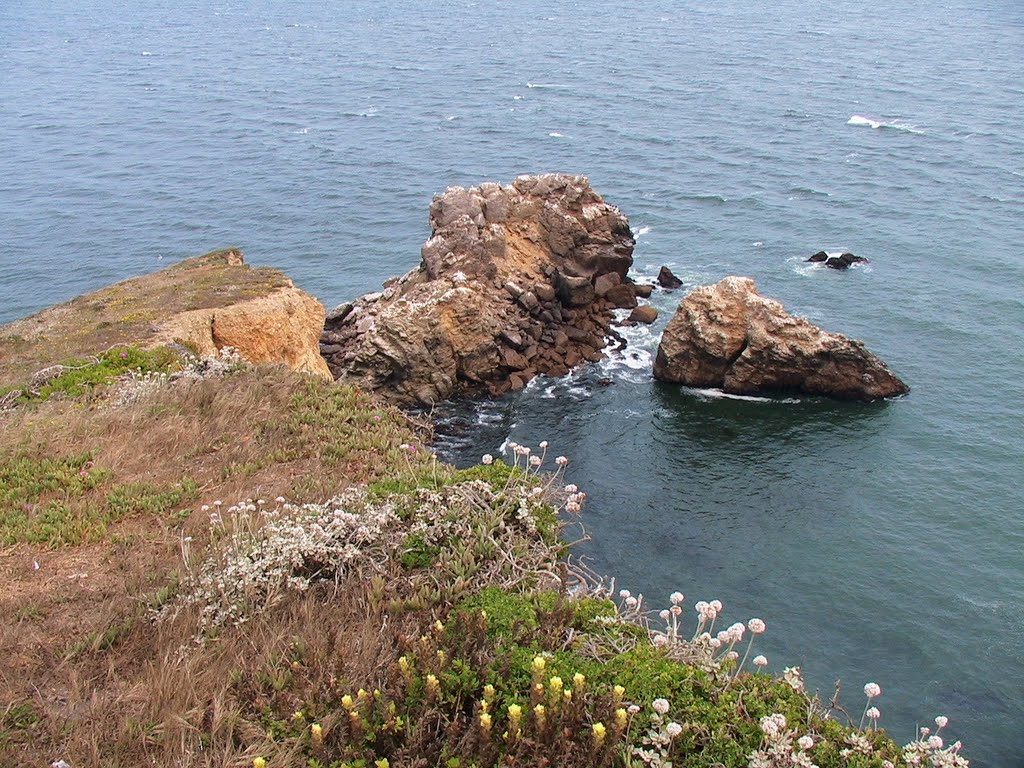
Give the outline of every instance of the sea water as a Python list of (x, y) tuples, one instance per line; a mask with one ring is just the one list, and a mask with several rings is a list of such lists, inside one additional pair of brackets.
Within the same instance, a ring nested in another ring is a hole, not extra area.
[[(637, 236), (634, 272), (643, 280), (667, 263), (685, 282), (684, 291), (654, 293), (659, 323), (629, 330), (629, 347), (562, 380), (538, 379), (525, 392), (493, 402), (455, 404), (440, 412), (443, 455), (464, 464), (512, 439), (533, 445), (543, 439), (570, 458), (568, 478), (590, 494), (582, 519), (591, 540), (577, 548), (593, 567), (660, 608), (676, 588), (694, 600), (719, 598), (729, 622), (758, 616), (769, 624), (758, 644), (774, 671), (800, 664), (813, 688), (830, 697), (838, 677), (849, 709), (861, 707), (864, 682), (881, 684), (882, 725), (903, 741), (938, 714), (950, 716), (947, 742), (960, 737), (977, 766), (1024, 766), (1024, 576), (1022, 287), (1024, 274), (1024, 11), (1017, 2), (689, 2), (472, 2), (461, 0), (312, 2), (25, 0), (0, 7), (0, 322), (209, 249), (238, 245), (253, 263), (277, 265), (330, 307), (417, 265), (431, 196), (447, 187), (546, 171), (581, 173), (628, 215)], [(824, 327), (862, 339), (912, 386), (911, 396), (885, 404), (843, 404), (809, 398), (734, 398), (654, 383), (649, 373), (658, 335), (686, 289), (734, 274), (752, 276), (765, 294)], [(871, 262), (841, 273), (805, 263), (821, 249), (865, 255)]]

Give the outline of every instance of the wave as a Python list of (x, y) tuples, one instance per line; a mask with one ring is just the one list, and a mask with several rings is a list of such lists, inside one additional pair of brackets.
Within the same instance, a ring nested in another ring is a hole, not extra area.
[(709, 400), (726, 399), (750, 402), (794, 404), (802, 402), (799, 398), (775, 398), (727, 393), (719, 389), (713, 388), (702, 388), (680, 387), (681, 391), (704, 400)]
[(550, 137), (561, 138), (565, 138), (564, 134), (557, 132), (549, 132), (548, 135)]
[(350, 117), (373, 117), (377, 115), (379, 111), (377, 107), (369, 107), (363, 111), (347, 111), (342, 113), (343, 116)]
[(698, 194), (694, 195), (684, 195), (683, 199), (695, 202), (712, 204), (717, 205), (725, 204), (729, 202), (728, 198), (717, 194)]
[(898, 120), (893, 120), (887, 121), (874, 119), (863, 115), (855, 114), (847, 121), (847, 125), (862, 126), (866, 126), (875, 129), (890, 129), (908, 132), (923, 135), (924, 131), (911, 124)]
[(811, 197), (823, 197), (827, 198), (832, 196), (831, 193), (826, 192), (809, 187), (796, 186), (789, 189), (788, 194), (793, 195)]
[(645, 225), (640, 227), (633, 231), (634, 238), (638, 238), (647, 234), (651, 232), (652, 228), (649, 226)]
[(569, 86), (564, 84), (550, 83), (539, 83), (527, 82), (526, 86), (531, 89), (559, 89), (568, 88)]

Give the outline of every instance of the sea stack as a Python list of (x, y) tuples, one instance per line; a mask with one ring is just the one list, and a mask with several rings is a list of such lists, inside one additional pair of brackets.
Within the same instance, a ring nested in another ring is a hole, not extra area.
[(906, 394), (910, 389), (859, 341), (820, 329), (806, 320), (787, 313), (780, 302), (759, 295), (753, 279), (732, 276), (714, 285), (696, 288), (683, 301), (664, 331), (654, 366), (655, 379), (688, 386), (718, 388), (733, 394), (805, 393), (847, 400), (869, 401)]
[(468, 189), (454, 186), (435, 198), (430, 208), (431, 235), (422, 248), (420, 265), (403, 277), (386, 282), (384, 290), (342, 305), (328, 316), (320, 347), (335, 377), (359, 384), (401, 404), (430, 404), (456, 395), (497, 394), (521, 388), (537, 374), (563, 375), (582, 362), (600, 360), (615, 309), (637, 307), (636, 290), (626, 274), (631, 266), (634, 241), (626, 217), (594, 191), (585, 177), (549, 174), (519, 177), (510, 186), (488, 183)]

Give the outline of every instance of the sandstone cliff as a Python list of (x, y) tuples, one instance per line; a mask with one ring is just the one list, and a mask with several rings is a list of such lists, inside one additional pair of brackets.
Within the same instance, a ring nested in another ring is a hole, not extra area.
[(627, 279), (634, 243), (626, 218), (618, 209), (605, 203), (584, 177), (549, 174), (521, 177), (509, 186), (490, 183), (469, 189), (454, 187), (434, 199), (430, 209), (431, 236), (423, 246), (420, 267), (386, 284), (385, 290), (340, 306), (328, 316), (320, 348), (335, 375), (386, 395), (399, 402), (428, 404), (459, 394), (497, 394), (521, 387), (537, 374), (562, 375), (582, 361), (600, 359), (615, 307), (636, 307), (636, 289)]
[(151, 347), (176, 341), (188, 343), (204, 354), (211, 354), (226, 346), (237, 347), (243, 357), (253, 363), (282, 363), (293, 369), (327, 377), (331, 375), (319, 354), (318, 343), (326, 311), (318, 301), (295, 287), (283, 273), (270, 268), (249, 268), (239, 250), (227, 250), (187, 259), (158, 272), (125, 281), (77, 298), (0, 328), (0, 385), (16, 385), (40, 368), (74, 357), (93, 356), (119, 343)]
[(760, 296), (752, 279), (729, 276), (715, 285), (697, 288), (685, 298), (665, 330), (656, 357), (654, 375), (659, 380), (697, 387), (715, 387), (731, 393), (756, 394), (784, 391), (868, 401), (907, 393), (910, 389), (859, 341), (821, 330), (806, 320), (789, 315), (780, 302)]

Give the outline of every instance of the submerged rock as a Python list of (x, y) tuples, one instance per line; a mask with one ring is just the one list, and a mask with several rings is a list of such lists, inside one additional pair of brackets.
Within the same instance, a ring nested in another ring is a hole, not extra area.
[(824, 251), (819, 251), (808, 258), (806, 261), (813, 263), (821, 263), (830, 268), (835, 269), (844, 270), (856, 263), (865, 263), (869, 262), (868, 258), (857, 256), (851, 253), (845, 252), (837, 256), (830, 256)]
[(594, 191), (585, 177), (548, 174), (520, 177), (510, 186), (488, 183), (468, 189), (454, 186), (434, 199), (430, 209), (431, 235), (422, 248), (420, 266), (389, 284), (383, 293), (353, 301), (350, 309), (333, 313), (324, 327), (321, 346), (333, 374), (386, 395), (397, 402), (430, 404), (458, 394), (497, 394), (522, 387), (537, 374), (563, 375), (583, 360), (599, 360), (616, 306), (636, 306), (634, 285), (625, 279), (632, 262), (634, 241), (625, 216)]
[(868, 401), (909, 393), (909, 388), (860, 342), (819, 328), (804, 319), (789, 315), (780, 302), (760, 296), (752, 279), (729, 276), (713, 286), (698, 287), (685, 298), (665, 330), (655, 359), (654, 374), (658, 380), (698, 387), (714, 387), (735, 394), (762, 394), (774, 392), (799, 392), (850, 400)]

